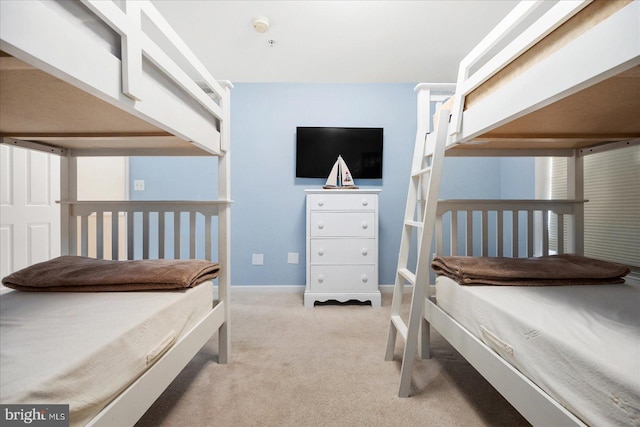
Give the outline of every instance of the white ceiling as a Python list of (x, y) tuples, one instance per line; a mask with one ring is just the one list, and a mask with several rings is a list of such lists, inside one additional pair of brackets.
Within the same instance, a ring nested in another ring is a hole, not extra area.
[[(458, 62), (517, 4), (516, 0), (338, 1), (323, 0), (275, 1), (161, 0), (153, 0), (154, 4), (200, 59), (215, 78), (235, 82), (358, 82), (369, 83), (392, 82), (456, 82)], [(252, 20), (258, 17), (267, 17), (271, 26), (266, 33), (257, 33), (252, 26)], [(272, 48), (268, 40), (275, 41)]]

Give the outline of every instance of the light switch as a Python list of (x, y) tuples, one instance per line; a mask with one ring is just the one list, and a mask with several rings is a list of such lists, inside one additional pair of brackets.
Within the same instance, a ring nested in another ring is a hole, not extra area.
[(134, 180), (134, 191), (144, 191), (145, 189), (145, 181), (143, 180)]

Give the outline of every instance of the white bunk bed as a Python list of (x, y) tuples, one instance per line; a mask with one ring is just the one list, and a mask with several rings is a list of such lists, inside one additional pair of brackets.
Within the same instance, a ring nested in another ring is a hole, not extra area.
[[(593, 152), (640, 143), (640, 1), (563, 1), (550, 5), (540, 1), (522, 1), (461, 63), (454, 96), (434, 116), (434, 132), (429, 134), (431, 106), (443, 99), (439, 92), (455, 86), (418, 84), (418, 129), (391, 315), (385, 359), (393, 360), (397, 334), (405, 340), (399, 396), (406, 397), (411, 393), (411, 374), (416, 350), (424, 358), (429, 358), (429, 329), (434, 326), (532, 425), (637, 425), (639, 416), (640, 368), (637, 361), (640, 348), (640, 317), (632, 306), (640, 300), (640, 290), (633, 284), (589, 288), (590, 296), (578, 301), (579, 287), (560, 287), (577, 299), (559, 307), (565, 311), (606, 295), (608, 311), (598, 312), (602, 319), (612, 315), (627, 332), (626, 343), (609, 343), (606, 349), (586, 348), (596, 358), (604, 354), (606, 366), (620, 363), (611, 350), (631, 353), (631, 371), (623, 371), (619, 394), (598, 396), (615, 404), (612, 411), (574, 400), (511, 357), (508, 351), (526, 351), (505, 331), (506, 343), (477, 324), (472, 313), (505, 312), (499, 306), (482, 304), (495, 298), (481, 296), (483, 287), (464, 287), (441, 275), (431, 286), (431, 245), (434, 238), (436, 254), (502, 257), (530, 257), (550, 254), (548, 234), (550, 212), (557, 214), (558, 235), (568, 234), (567, 248), (560, 237), (556, 251), (583, 254), (583, 156)], [(437, 201), (444, 156), (560, 156), (568, 159), (568, 200), (467, 200)], [(414, 284), (408, 320), (403, 320), (402, 299), (404, 283)], [(578, 381), (572, 387), (580, 392), (580, 380), (590, 378), (581, 370), (571, 372)], [(476, 227), (480, 227), (481, 249), (474, 251), (473, 236)], [(516, 330), (518, 322), (529, 320), (521, 315), (506, 321)], [(418, 253), (415, 269), (407, 267), (411, 253)], [(555, 296), (528, 296), (548, 308), (542, 298), (554, 300)], [(572, 353), (562, 353), (570, 361), (586, 360)], [(536, 287), (535, 292), (558, 293), (558, 289)], [(509, 294), (498, 301), (516, 303), (516, 296)], [(533, 291), (499, 286), (515, 293)], [(553, 371), (542, 367), (542, 377)], [(569, 317), (557, 317), (558, 326)], [(619, 381), (619, 371), (609, 375)], [(602, 391), (611, 392), (611, 387), (602, 385)], [(478, 297), (462, 295), (466, 293), (478, 293)], [(557, 361), (546, 359), (549, 367)], [(511, 244), (503, 243), (510, 234)], [(482, 320), (493, 323), (489, 315)]]
[[(219, 343), (218, 363), (227, 363), (230, 351), (229, 310), (230, 265), (230, 164), (229, 145), (230, 83), (216, 81), (148, 0), (115, 2), (99, 0), (61, 1), (36, 0), (0, 2), (0, 133), (2, 143), (61, 156), (61, 254), (85, 256), (94, 252), (97, 258), (131, 260), (135, 258), (196, 258), (196, 249), (210, 262), (215, 256), (220, 266), (216, 294), (214, 284), (200, 285), (185, 291), (140, 293), (3, 292), (4, 315), (20, 311), (16, 304), (35, 307), (39, 313), (55, 313), (77, 304), (73, 325), (83, 324), (83, 316), (93, 317), (100, 312), (139, 322), (145, 330), (157, 319), (160, 329), (153, 332), (163, 339), (140, 371), (123, 380), (111, 398), (77, 414), (72, 404), (70, 416), (71, 425), (133, 425), (200, 349), (217, 331)], [(139, 156), (216, 156), (218, 160), (217, 201), (78, 201), (77, 158), (83, 156)], [(66, 387), (73, 395), (83, 392), (84, 384), (106, 381), (121, 375), (112, 368), (106, 373), (90, 364), (94, 377), (87, 383), (76, 377)], [(105, 318), (90, 324), (105, 336), (114, 333), (118, 319)], [(40, 393), (41, 401), (1, 403), (66, 404), (70, 401), (52, 401)], [(187, 316), (184, 305), (172, 306), (183, 298), (195, 309)], [(75, 341), (103, 346), (97, 339), (83, 339), (83, 330)], [(2, 363), (3, 377), (13, 368)], [(3, 349), (15, 350), (12, 343), (3, 342)], [(178, 327), (173, 320), (186, 318), (186, 322)], [(111, 240), (111, 251), (105, 251), (105, 240)], [(188, 239), (188, 254), (180, 245)], [(160, 305), (143, 306), (156, 299)], [(205, 238), (196, 239), (203, 229)], [(169, 317), (159, 315), (166, 310)]]

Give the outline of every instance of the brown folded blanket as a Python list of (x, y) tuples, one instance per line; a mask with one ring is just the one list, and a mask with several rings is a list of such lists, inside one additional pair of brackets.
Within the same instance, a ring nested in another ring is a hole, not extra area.
[(74, 256), (63, 256), (30, 266), (9, 275), (2, 279), (2, 284), (10, 288), (25, 291), (95, 292), (108, 291), (170, 290), (194, 287), (204, 281), (216, 278), (220, 269), (219, 264), (201, 260), (150, 260), (116, 261)]
[(451, 278), (463, 285), (500, 285), (523, 286), (574, 285), (624, 283), (624, 278), (630, 271), (629, 267), (620, 264), (569, 254), (527, 258), (475, 257), (454, 256), (448, 257), (435, 257), (432, 263), (432, 267), (436, 274), (443, 275)]

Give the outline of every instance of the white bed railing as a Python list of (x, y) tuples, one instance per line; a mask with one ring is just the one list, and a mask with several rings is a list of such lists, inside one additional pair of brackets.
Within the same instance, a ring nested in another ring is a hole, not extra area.
[[(449, 133), (452, 135), (460, 133), (462, 129), (462, 113), (464, 106), (464, 99), (468, 94), (501, 70), (528, 49), (553, 31), (589, 4), (592, 0), (570, 0), (559, 2), (548, 11), (540, 18), (517, 36), (512, 35), (540, 6), (544, 4), (544, 0), (529, 0), (519, 3), (461, 62), (459, 68), (454, 105)], [(472, 68), (484, 58), (491, 55), (492, 49), (511, 36), (512, 41), (508, 44), (482, 66), (472, 73)]]
[[(162, 129), (214, 155), (219, 155), (229, 149), (229, 140), (224, 135), (229, 126), (227, 112), (230, 95), (225, 83), (216, 81), (149, 0), (127, 0), (120, 2), (122, 8), (112, 1), (94, 0), (81, 0), (82, 10), (86, 9), (114, 32), (114, 41), (89, 29), (90, 25), (75, 25), (77, 7), (75, 3), (60, 1), (61, 7), (51, 7), (56, 2), (41, 1), (0, 2), (0, 46), (2, 50), (29, 64)], [(224, 134), (218, 145), (219, 133)], [(64, 9), (73, 3), (71, 10)]]
[(207, 96), (200, 86), (143, 31), (142, 16), (146, 16), (161, 32), (176, 51), (181, 53), (186, 61), (193, 66), (201, 79), (212, 92), (217, 99), (223, 99), (225, 95), (224, 89), (211, 75), (193, 53), (152, 4), (146, 0), (128, 1), (124, 3), (124, 11), (117, 6), (112, 1), (82, 0), (82, 3), (98, 16), (119, 34), (122, 40), (122, 61), (123, 93), (136, 100), (143, 99), (142, 56), (146, 57), (195, 99), (209, 112), (221, 121), (225, 118), (221, 108), (211, 97)]
[[(566, 231), (570, 241), (573, 235), (571, 224), (578, 207), (586, 201), (580, 200), (440, 200), (438, 204), (436, 215), (436, 255), (492, 256), (530, 257), (550, 254), (549, 228), (554, 218), (558, 236), (564, 236)], [(558, 238), (555, 251), (563, 254), (574, 247), (565, 248), (564, 239)], [(473, 244), (477, 237), (481, 244)], [(444, 240), (448, 236), (448, 245)]]
[[(221, 122), (221, 127), (229, 125), (225, 122), (228, 117), (223, 110), (228, 102), (228, 93), (219, 82), (215, 80), (206, 68), (149, 0), (125, 1), (123, 11), (111, 2), (92, 0), (82, 0), (82, 3), (98, 16), (121, 36), (123, 93), (135, 100), (144, 98), (143, 87), (144, 89), (142, 59), (143, 55), (193, 98), (208, 112)], [(165, 41), (172, 45), (172, 52), (178, 52), (199, 76), (197, 82), (145, 32), (142, 21), (143, 15), (163, 34)], [(228, 150), (228, 138), (222, 138), (220, 148), (223, 152)]]
[[(210, 261), (217, 251), (218, 243), (211, 235), (216, 216), (230, 203), (224, 201), (67, 201), (60, 204), (68, 206), (70, 213), (70, 223), (69, 254), (115, 259), (156, 258), (196, 258), (200, 254)], [(110, 243), (111, 254), (105, 253), (105, 242)], [(184, 250), (182, 243), (188, 241), (188, 249)]]

